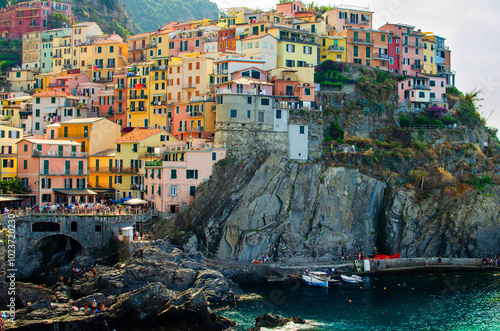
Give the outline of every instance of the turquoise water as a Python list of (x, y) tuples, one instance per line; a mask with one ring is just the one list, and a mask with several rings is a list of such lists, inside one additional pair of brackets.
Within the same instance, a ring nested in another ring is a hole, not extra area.
[[(492, 273), (483, 272), (477, 273), (382, 275), (366, 277), (363, 284), (344, 284), (340, 287), (333, 287), (326, 289), (306, 286), (298, 281), (279, 283), (248, 285), (241, 286), (246, 293), (256, 293), (262, 297), (257, 300), (240, 302), (218, 313), (237, 322), (239, 330), (247, 330), (254, 325), (256, 316), (268, 312), (289, 317), (296, 315), (310, 321), (309, 330), (500, 330), (500, 275), (496, 276)], [(295, 330), (300, 327), (293, 325), (282, 329)]]

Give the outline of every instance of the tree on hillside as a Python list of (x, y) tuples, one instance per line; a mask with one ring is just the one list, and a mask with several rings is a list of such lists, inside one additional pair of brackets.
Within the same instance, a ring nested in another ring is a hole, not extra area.
[(48, 22), (51, 27), (55, 29), (57, 28), (61, 28), (67, 26), (69, 26), (70, 22), (70, 19), (65, 15), (61, 13), (56, 12), (51, 14), (48, 17)]
[(26, 193), (27, 191), (22, 181), (19, 177), (16, 177), (12, 179), (1, 180), (0, 183), (0, 194), (19, 194)]

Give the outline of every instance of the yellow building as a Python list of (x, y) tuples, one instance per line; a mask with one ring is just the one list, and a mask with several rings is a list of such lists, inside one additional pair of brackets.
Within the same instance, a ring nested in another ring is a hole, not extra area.
[(426, 74), (430, 74), (437, 75), (437, 66), (435, 60), (435, 52), (436, 54), (435, 45), (435, 35), (431, 33), (424, 33), (423, 42), (423, 46), (422, 50), (423, 54), (422, 59), (423, 57), (423, 64), (422, 73)]
[(18, 128), (26, 129), (23, 125), (23, 119), (26, 119), (31, 112), (32, 108), (31, 102), (32, 98), (31, 96), (21, 96), (19, 97), (11, 98), (6, 100), (2, 100), (2, 106), (0, 109), (0, 124)]
[(154, 60), (154, 64), (150, 69), (150, 92), (148, 98), (148, 103), (150, 106), (150, 120), (149, 126), (159, 128), (167, 126), (167, 103), (166, 99), (167, 95), (168, 63), (168, 60), (164, 59), (157, 60)]
[(137, 129), (126, 134), (115, 141), (116, 149), (115, 156), (114, 183), (114, 187), (116, 191), (116, 199), (124, 197), (135, 197), (142, 198), (143, 179), (145, 160), (148, 153), (155, 153), (154, 148), (162, 146), (167, 141), (175, 140), (176, 139), (164, 130), (158, 129)]
[(34, 77), (34, 73), (28, 69), (11, 68), (11, 71), (6, 72), (7, 76), (7, 80), (10, 84), (10, 92), (20, 92), (29, 90), (35, 88), (35, 84), (36, 82)]
[(346, 62), (347, 37), (343, 36), (321, 36), (320, 57), (320, 62), (328, 60), (338, 61), (342, 62)]
[(150, 69), (154, 62), (150, 61), (146, 62), (139, 62), (127, 67), (127, 84), (128, 88), (127, 93), (127, 127), (149, 127), (151, 118), (151, 109), (154, 107), (150, 107), (149, 98), (151, 94), (150, 75)]
[[(0, 180), (11, 179), (17, 176), (17, 142), (23, 139), (23, 130), (19, 128), (12, 127), (3, 125), (0, 125)], [(24, 167), (27, 168), (27, 164), (23, 164)]]
[(105, 150), (114, 148), (114, 141), (121, 136), (121, 127), (117, 124), (109, 120), (102, 117), (95, 117), (93, 118), (82, 118), (74, 119), (60, 123), (57, 135), (58, 136), (54, 138), (67, 140), (70, 139), (80, 144), (81, 146), (81, 151), (91, 155)]
[(72, 46), (71, 41), (72, 43), (71, 28), (67, 29), (64, 29), (62, 33), (53, 36), (52, 51), (52, 58), (53, 56), (52, 65), (52, 72), (59, 72), (65, 69), (71, 69), (71, 66), (73, 57)]
[(190, 29), (195, 29), (201, 26), (207, 26), (211, 25), (214, 20), (209, 19), (205, 18), (198, 20), (191, 20), (190, 22), (191, 26)]
[(247, 7), (235, 7), (233, 8), (221, 9), (219, 16), (219, 23), (225, 24), (228, 28), (229, 27), (236, 25), (245, 23), (245, 14), (249, 14), (254, 12), (254, 10)]
[(277, 67), (299, 67), (316, 66), (317, 62), (317, 58), (318, 44), (315, 43), (319, 40), (316, 34), (291, 28), (281, 27), (268, 28), (268, 32), (276, 38), (278, 39)]
[(118, 68), (125, 67), (128, 63), (128, 46), (119, 35), (114, 34), (105, 39), (95, 41), (94, 44), (88, 47), (87, 51), (89, 51), (86, 62), (89, 69), (88, 71), (88, 75), (94, 82), (112, 82), (114, 71)]
[(114, 178), (117, 173), (120, 174), (115, 167), (115, 148), (107, 149), (97, 153), (90, 155), (88, 163), (89, 171), (88, 187), (98, 194), (98, 198), (115, 198), (114, 182)]

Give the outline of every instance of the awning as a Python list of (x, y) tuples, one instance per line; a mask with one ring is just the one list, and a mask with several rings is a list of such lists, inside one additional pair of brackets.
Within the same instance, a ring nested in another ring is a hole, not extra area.
[(370, 16), (369, 15), (365, 15), (363, 14), (362, 16), (365, 21), (370, 21)]
[(86, 195), (97, 195), (97, 193), (89, 189), (53, 189), (54, 192), (57, 193), (65, 195), (75, 196)]
[(96, 188), (92, 188), (92, 192), (93, 191), (97, 193), (114, 193), (115, 191), (114, 189), (110, 189)]
[(22, 201), (25, 200), (21, 198), (7, 197), (0, 197), (0, 202), (5, 202), (18, 201)]
[(44, 109), (44, 113), (56, 113), (57, 111), (57, 107), (45, 107)]

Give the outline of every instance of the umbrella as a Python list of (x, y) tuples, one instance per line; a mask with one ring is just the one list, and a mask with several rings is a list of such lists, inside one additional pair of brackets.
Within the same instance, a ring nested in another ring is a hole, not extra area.
[(132, 205), (137, 205), (146, 204), (149, 202), (141, 199), (135, 198), (131, 198), (133, 199), (130, 199), (126, 201), (125, 200), (125, 204)]

